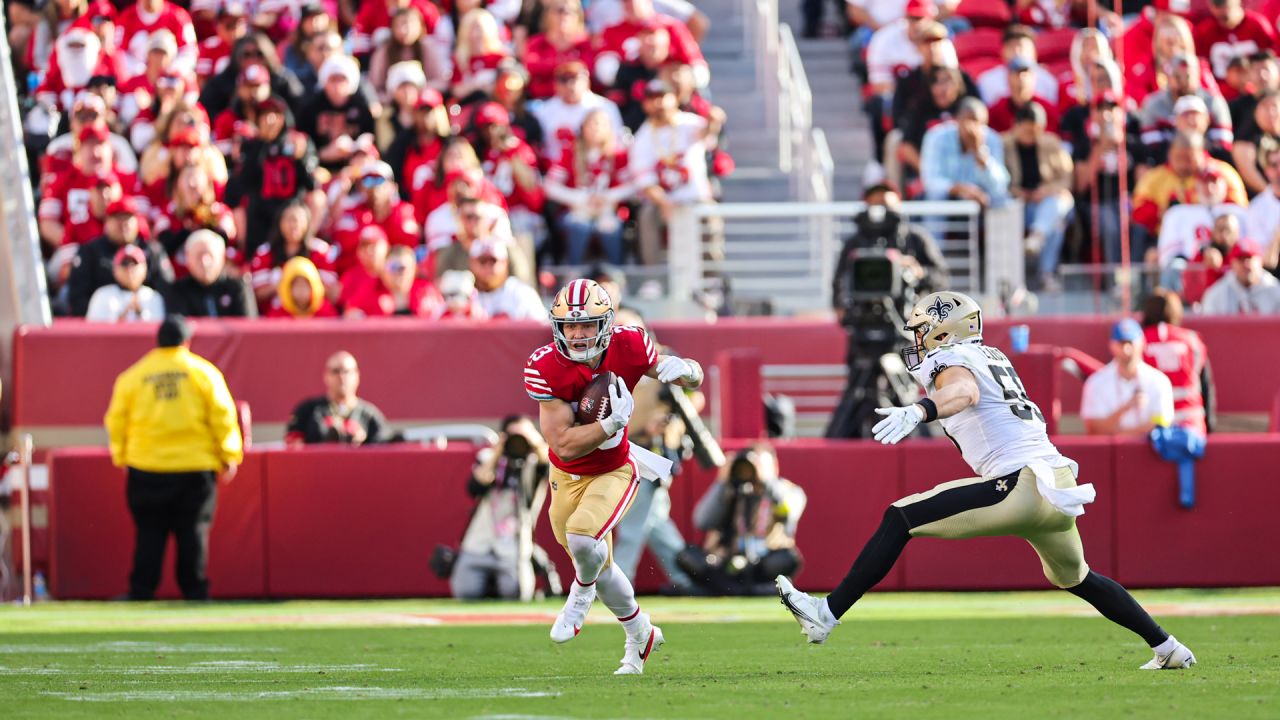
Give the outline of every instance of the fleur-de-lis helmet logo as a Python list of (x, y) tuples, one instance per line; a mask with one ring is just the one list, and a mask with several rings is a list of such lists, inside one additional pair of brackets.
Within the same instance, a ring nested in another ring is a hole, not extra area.
[(926, 313), (933, 317), (936, 321), (940, 322), (946, 319), (955, 307), (955, 304), (950, 302), (944, 302), (943, 298), (938, 297), (932, 305), (926, 308)]

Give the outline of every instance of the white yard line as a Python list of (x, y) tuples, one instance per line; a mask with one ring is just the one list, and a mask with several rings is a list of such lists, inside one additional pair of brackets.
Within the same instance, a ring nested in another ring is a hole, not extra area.
[(533, 698), (558, 697), (559, 693), (529, 690), (523, 688), (435, 689), (333, 686), (299, 690), (235, 693), (208, 691), (183, 691), (171, 690), (92, 692), (40, 692), (44, 696), (79, 702), (188, 702), (281, 700), (308, 699), (337, 700), (404, 699), (419, 700)]

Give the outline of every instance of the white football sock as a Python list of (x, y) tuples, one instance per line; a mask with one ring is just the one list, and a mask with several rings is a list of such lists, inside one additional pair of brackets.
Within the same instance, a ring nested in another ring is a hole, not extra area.
[(1179, 643), (1174, 636), (1170, 635), (1163, 643), (1153, 648), (1156, 654), (1161, 655), (1167, 655), (1175, 649)]
[(643, 626), (644, 618), (640, 613), (631, 582), (615, 564), (610, 564), (597, 578), (597, 591), (601, 600), (622, 624), (628, 635), (635, 635)]
[(596, 581), (608, 558), (608, 549), (606, 543), (585, 535), (569, 534), (567, 538), (567, 545), (573, 560), (578, 584), (586, 586)]

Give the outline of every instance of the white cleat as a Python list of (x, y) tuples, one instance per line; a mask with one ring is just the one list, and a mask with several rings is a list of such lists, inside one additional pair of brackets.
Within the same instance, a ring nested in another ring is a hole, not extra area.
[(823, 644), (834, 627), (842, 623), (832, 617), (824, 599), (816, 598), (797, 590), (786, 576), (780, 575), (774, 580), (782, 603), (794, 617), (800, 626), (809, 643)]
[(573, 639), (580, 633), (596, 594), (595, 584), (585, 588), (574, 582), (563, 609), (557, 616), (550, 631), (550, 638), (557, 643), (565, 643)]
[(653, 652), (658, 650), (665, 641), (661, 628), (650, 624), (648, 615), (643, 615), (644, 621), (639, 632), (634, 635), (628, 633), (624, 646), (624, 653), (620, 666), (613, 674), (618, 675), (639, 675), (643, 673), (645, 664)]
[(1140, 669), (1147, 670), (1184, 669), (1196, 664), (1197, 660), (1191, 650), (1180, 642), (1166, 655), (1156, 653), (1152, 660), (1143, 665)]

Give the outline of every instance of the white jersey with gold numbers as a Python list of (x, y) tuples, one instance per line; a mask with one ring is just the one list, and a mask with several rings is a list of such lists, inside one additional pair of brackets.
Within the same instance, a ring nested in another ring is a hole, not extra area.
[(934, 391), (934, 377), (948, 367), (961, 366), (972, 372), (979, 386), (980, 396), (978, 403), (949, 418), (938, 420), (945, 432), (959, 448), (965, 460), (979, 476), (989, 478), (1000, 477), (1019, 470), (1034, 461), (1044, 462), (1054, 468), (1069, 463), (1048, 439), (1045, 420), (1039, 408), (1027, 396), (1021, 381), (1008, 358), (998, 349), (985, 346), (977, 339), (969, 342), (941, 346), (929, 352), (912, 374), (929, 392)]

